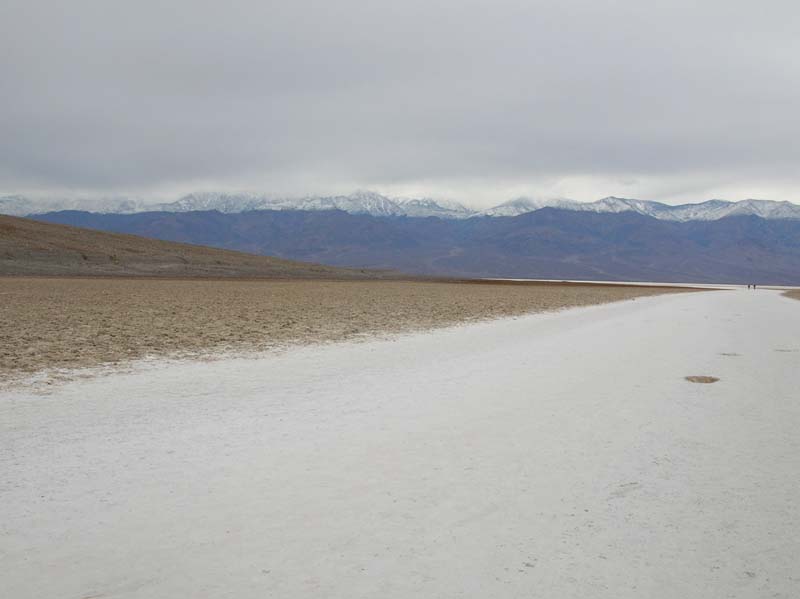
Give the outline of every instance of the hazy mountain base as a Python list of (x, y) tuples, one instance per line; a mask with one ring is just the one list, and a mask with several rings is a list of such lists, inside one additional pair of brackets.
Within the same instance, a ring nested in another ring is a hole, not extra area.
[(407, 282), (179, 280), (14, 278), (0, 278), (0, 380), (13, 381), (38, 371), (83, 368), (153, 356), (203, 356), (212, 352), (265, 350), (290, 344), (334, 341), (381, 333), (397, 333), (445, 326), (466, 322), (689, 290), (621, 286)]

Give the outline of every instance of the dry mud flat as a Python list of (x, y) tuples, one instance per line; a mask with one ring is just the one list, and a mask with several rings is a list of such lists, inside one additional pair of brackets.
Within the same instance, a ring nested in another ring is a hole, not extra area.
[(367, 334), (394, 333), (446, 326), (464, 322), (608, 302), (687, 290), (631, 286), (395, 281), (298, 281), (20, 278), (0, 278), (0, 380), (9, 380), (45, 369), (88, 367), (152, 356), (196, 356), (212, 351), (265, 349), (287, 344), (341, 340)]

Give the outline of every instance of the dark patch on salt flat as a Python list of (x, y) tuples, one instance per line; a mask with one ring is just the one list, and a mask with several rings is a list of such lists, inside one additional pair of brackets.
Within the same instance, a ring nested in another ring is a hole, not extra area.
[(719, 378), (711, 376), (703, 375), (692, 375), (684, 377), (686, 380), (693, 383), (708, 384), (718, 382)]

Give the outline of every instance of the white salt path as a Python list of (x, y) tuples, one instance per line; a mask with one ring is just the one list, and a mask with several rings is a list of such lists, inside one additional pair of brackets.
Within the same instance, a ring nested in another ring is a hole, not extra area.
[[(173, 365), (68, 384), (47, 395), (7, 393), (0, 396), (0, 595), (13, 599), (334, 597), (619, 598), (799, 597), (800, 593), (800, 303), (765, 289), (664, 296), (408, 336), (396, 340), (300, 349), (269, 357)], [(685, 375), (712, 375), (721, 381), (708, 385), (686, 383)]]

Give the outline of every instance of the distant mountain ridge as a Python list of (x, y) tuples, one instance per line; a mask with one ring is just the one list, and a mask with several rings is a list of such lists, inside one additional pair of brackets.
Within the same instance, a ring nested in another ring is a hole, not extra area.
[(87, 211), (102, 214), (132, 214), (146, 212), (164, 212), (179, 213), (199, 211), (217, 211), (226, 215), (257, 210), (302, 211), (340, 210), (352, 214), (366, 214), (379, 217), (434, 217), (446, 219), (463, 219), (479, 217), (512, 217), (546, 208), (555, 208), (579, 212), (610, 213), (632, 212), (662, 220), (679, 222), (716, 220), (730, 216), (752, 215), (767, 219), (800, 219), (800, 205), (785, 201), (756, 200), (752, 199), (735, 202), (712, 200), (693, 204), (671, 205), (653, 201), (612, 197), (586, 203), (564, 198), (549, 199), (517, 198), (485, 210), (473, 210), (457, 202), (426, 198), (418, 199), (390, 198), (371, 191), (359, 191), (348, 195), (314, 196), (299, 198), (278, 198), (260, 194), (206, 192), (189, 194), (174, 202), (162, 203), (150, 203), (136, 198), (80, 199), (51, 199), (37, 200), (18, 195), (0, 197), (0, 214), (27, 216), (67, 210)]
[(756, 200), (751, 199), (734, 202), (715, 200), (689, 204), (673, 205), (652, 201), (612, 197), (608, 197), (594, 202), (583, 203), (568, 199), (534, 200), (527, 198), (518, 198), (482, 212), (487, 216), (517, 216), (547, 207), (583, 212), (606, 213), (632, 212), (658, 219), (678, 222), (718, 220), (730, 216), (743, 216), (750, 215), (768, 219), (800, 219), (800, 205), (785, 201)]
[(30, 199), (20, 195), (0, 197), (0, 213), (15, 216), (25, 216), (70, 210), (84, 211), (102, 214), (132, 214), (144, 212), (170, 212), (177, 213), (214, 210), (225, 214), (229, 214), (260, 210), (321, 211), (328, 210), (340, 210), (353, 214), (368, 214), (374, 216), (395, 216), (457, 218), (467, 218), (477, 213), (456, 202), (428, 199), (392, 199), (373, 192), (360, 191), (348, 195), (326, 196), (312, 196), (301, 198), (276, 198), (261, 194), (233, 194), (206, 192), (189, 194), (174, 202), (164, 203), (154, 203), (130, 198), (43, 200)]
[(753, 215), (734, 215), (712, 220), (661, 220), (631, 211), (601, 212), (544, 208), (513, 217), (460, 219), (374, 216), (367, 214), (351, 214), (341, 210), (268, 210), (224, 214), (218, 211), (152, 212), (124, 215), (66, 211), (36, 216), (38, 220), (108, 231), (209, 246), (336, 266), (395, 270), (415, 274), (466, 277), (489, 277), (714, 283), (746, 283), (800, 285), (800, 219), (767, 219)]

